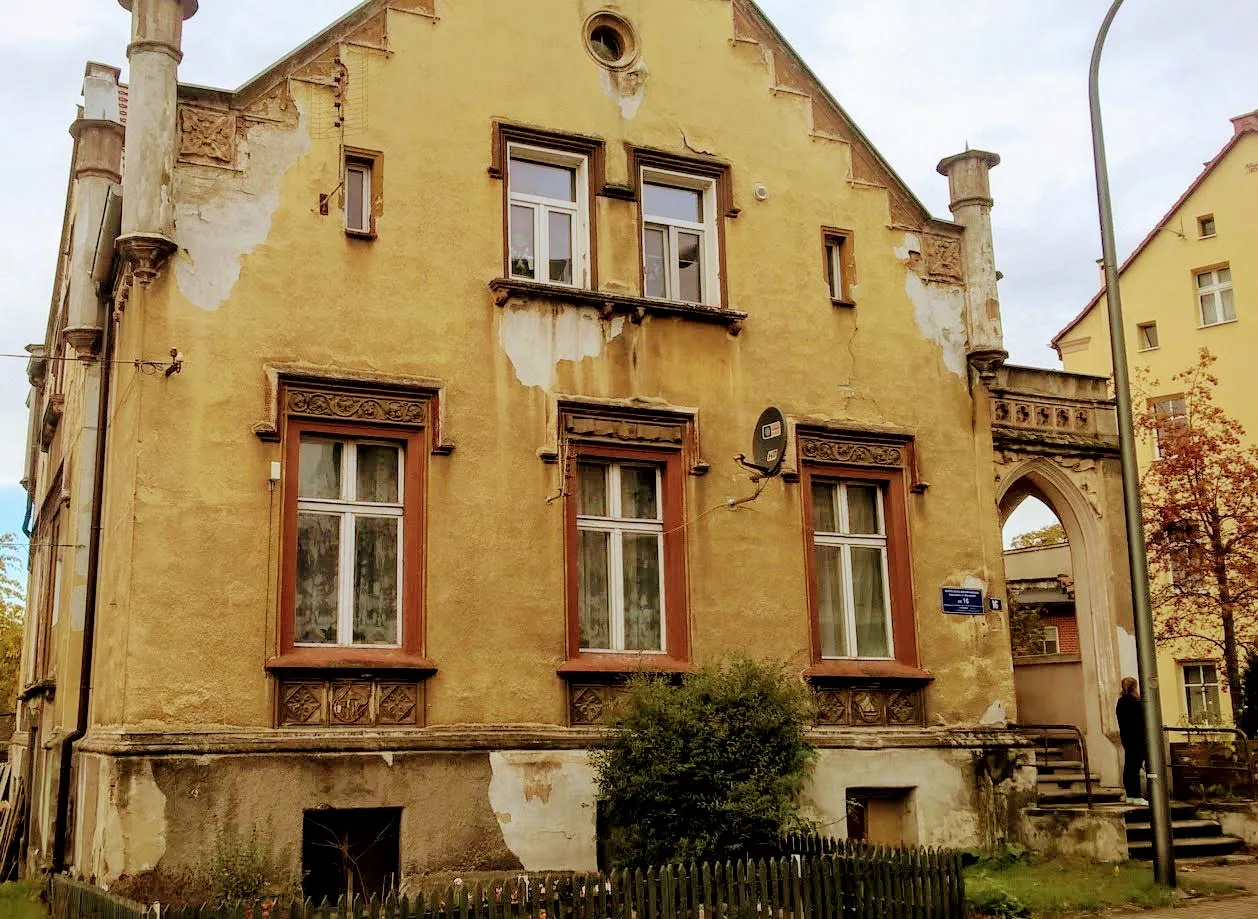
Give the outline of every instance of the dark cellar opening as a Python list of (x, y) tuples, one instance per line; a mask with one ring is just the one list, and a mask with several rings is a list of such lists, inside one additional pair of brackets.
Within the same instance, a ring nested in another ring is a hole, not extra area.
[(334, 903), (339, 898), (380, 896), (382, 899), (399, 886), (401, 808), (374, 808), (370, 809), (321, 809), (305, 811), (303, 818), (302, 853), (302, 894), (318, 903), (324, 899)]

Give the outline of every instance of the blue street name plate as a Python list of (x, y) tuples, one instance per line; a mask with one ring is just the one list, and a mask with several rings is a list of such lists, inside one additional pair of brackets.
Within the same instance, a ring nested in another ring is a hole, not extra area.
[(982, 616), (985, 612), (982, 590), (971, 588), (959, 588), (943, 587), (941, 591), (943, 613), (949, 614)]

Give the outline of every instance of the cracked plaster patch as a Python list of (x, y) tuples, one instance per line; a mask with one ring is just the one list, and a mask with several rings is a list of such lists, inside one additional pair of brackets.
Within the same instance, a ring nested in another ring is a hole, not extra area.
[(964, 316), (965, 301), (963, 289), (956, 286), (926, 283), (914, 270), (920, 261), (921, 243), (915, 234), (905, 234), (903, 247), (892, 247), (896, 258), (906, 263), (905, 290), (914, 305), (916, 322), (924, 335), (941, 347), (943, 363), (947, 369), (962, 379), (966, 378), (966, 355), (967, 335)]
[(175, 276), (179, 290), (194, 305), (209, 312), (217, 309), (229, 296), (240, 275), (243, 259), (266, 240), (280, 200), (280, 183), (288, 170), (312, 145), (299, 104), (299, 121), (295, 130), (256, 123), (239, 143), (238, 164), (241, 172), (207, 183), (202, 172), (194, 167), (181, 167), (176, 173), (176, 232), (182, 248), (175, 265)]
[(536, 304), (510, 306), (502, 313), (499, 331), (501, 345), (511, 361), (518, 380), (525, 386), (536, 386), (548, 391), (555, 386), (557, 365), (562, 361), (578, 362), (588, 357), (600, 357), (607, 343), (620, 335), (624, 328), (625, 316), (603, 321), (594, 310)]

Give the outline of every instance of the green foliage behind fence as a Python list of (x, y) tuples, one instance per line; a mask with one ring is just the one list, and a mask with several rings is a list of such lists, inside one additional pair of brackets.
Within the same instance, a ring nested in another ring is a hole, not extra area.
[[(160, 910), (161, 919), (962, 919), (964, 912), (963, 876), (960, 853), (919, 848), (886, 848), (806, 837), (786, 847), (804, 851), (774, 859), (697, 865), (674, 865), (643, 871), (555, 876), (525, 876), (401, 897), (331, 905), (248, 903), (218, 908)], [(52, 919), (158, 919), (157, 911), (107, 895), (93, 886), (58, 876), (51, 880)]]

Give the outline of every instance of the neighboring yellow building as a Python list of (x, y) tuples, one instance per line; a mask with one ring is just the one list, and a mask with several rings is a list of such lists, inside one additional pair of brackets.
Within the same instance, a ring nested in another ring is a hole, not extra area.
[[(1171, 415), (1182, 408), (1170, 377), (1194, 364), (1202, 347), (1219, 359), (1212, 370), (1219, 379), (1214, 401), (1247, 429), (1251, 438), (1258, 433), (1258, 401), (1253, 398), (1253, 354), (1258, 341), (1258, 117), (1258, 110), (1232, 119), (1233, 136), (1120, 268), (1120, 283), (1130, 370), (1146, 369), (1162, 388), (1151, 396)], [(1200, 656), (1201, 650), (1176, 645), (1158, 650), (1164, 719), (1169, 726), (1231, 719), (1222, 657)], [(1068, 371), (1109, 376), (1113, 366), (1103, 290), (1052, 342)], [(1147, 438), (1140, 441), (1138, 459), (1142, 470), (1153, 460), (1155, 445)]]
[[(121, 0), (133, 13), (129, 87), (110, 66), (88, 65), (48, 339), (32, 349), (30, 493), (37, 517), (21, 722), (12, 752), (32, 791), (28, 859), (110, 882), (126, 874), (197, 867), (217, 832), (259, 826), (288, 866), (340, 883), (320, 834), (391, 842), (365, 884), (447, 868), (593, 869), (596, 856), (596, 791), (587, 752), (624, 677), (641, 669), (680, 674), (735, 650), (784, 661), (817, 692), (820, 757), (807, 804), (827, 832), (843, 834), (851, 803), (895, 801), (905, 839), (962, 847), (1000, 840), (1034, 780), (1010, 763), (1020, 739), (1002, 727), (1016, 713), (1010, 651), (1004, 597), (991, 412), (1003, 412), (1002, 494), (1029, 468), (1050, 488), (1069, 488), (1093, 544), (1091, 571), (1112, 569), (1099, 516), (1113, 501), (1096, 470), (1112, 462), (1112, 423), (1094, 382), (1005, 367), (990, 224), (989, 153), (970, 150), (944, 160), (955, 222), (930, 216), (750, 0), (534, 0), (526, 16), (490, 0), (370, 0), (236, 92), (176, 84), (182, 27), (196, 0)], [(782, 474), (756, 487), (736, 458), (768, 405), (785, 412)], [(1109, 582), (1093, 591), (1098, 654), (1111, 667), (1121, 638)], [(945, 615), (942, 587), (980, 590), (977, 615)], [(1054, 467), (1052, 444), (1075, 451)], [(1033, 463), (1017, 451), (1045, 441)]]

